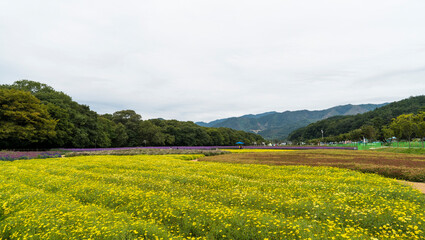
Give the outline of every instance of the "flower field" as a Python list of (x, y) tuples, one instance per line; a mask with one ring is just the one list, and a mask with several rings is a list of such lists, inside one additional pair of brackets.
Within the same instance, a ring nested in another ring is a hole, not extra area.
[(45, 152), (37, 151), (0, 151), (0, 161), (11, 161), (19, 159), (24, 159), (45, 158), (51, 158), (60, 157), (62, 153), (55, 151), (43, 151)]
[(298, 151), (296, 150), (278, 149), (222, 149), (228, 152), (235, 153), (277, 153), (293, 151)]
[(344, 168), (355, 170), (367, 173), (375, 173), (387, 177), (416, 182), (425, 182), (425, 155), (372, 151), (358, 151), (336, 150), (327, 150), (321, 149), (293, 151), (287, 150), (257, 149), (240, 149), (236, 150), (225, 150), (235, 154), (232, 154), (202, 158), (203, 161), (249, 164), (286, 165), (295, 165), (322, 166)]
[(228, 151), (224, 151), (216, 148), (212, 149), (192, 148), (194, 149), (186, 148), (181, 149), (173, 148), (131, 148), (133, 149), (127, 148), (129, 149), (108, 149), (92, 151), (69, 151), (65, 153), (65, 157), (85, 156), (102, 155), (164, 155), (168, 154), (187, 155), (200, 154), (206, 156), (211, 156), (225, 154), (229, 153)]
[(417, 191), (394, 180), (375, 175), (328, 167), (251, 165), (195, 161), (188, 161), (202, 157), (201, 155), (137, 155), (133, 156), (84, 156), (68, 158), (34, 159), (29, 161), (0, 162), (0, 239), (425, 239), (425, 197)]
[[(147, 150), (151, 149), (162, 150), (204, 150), (227, 149), (239, 149), (241, 146), (162, 146), (158, 147), (129, 147), (107, 148), (63, 148), (57, 149), (63, 151), (81, 152), (98, 151), (110, 151), (131, 150)], [(243, 146), (244, 149), (248, 149), (277, 150), (296, 150), (317, 149), (328, 149), (351, 150), (355, 150), (357, 147), (337, 146)]]

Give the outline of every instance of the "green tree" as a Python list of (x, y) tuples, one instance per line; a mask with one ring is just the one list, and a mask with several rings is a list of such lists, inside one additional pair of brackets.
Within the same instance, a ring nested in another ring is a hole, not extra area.
[(19, 148), (33, 146), (39, 146), (48, 139), (54, 137), (56, 133), (55, 129), (57, 122), (56, 120), (52, 119), (47, 110), (46, 106), (40, 103), (40, 100), (35, 97), (28, 92), (12, 89), (4, 89), (0, 88), (0, 148)]
[(121, 147), (126, 146), (127, 140), (128, 142), (128, 137), (125, 126), (121, 123), (115, 123), (112, 119), (112, 114), (104, 114), (100, 116), (101, 123), (102, 121), (103, 128), (108, 134), (109, 138), (111, 141), (111, 146), (114, 147)]
[(143, 138), (141, 135), (142, 131), (140, 123), (142, 119), (141, 115), (137, 114), (134, 110), (123, 110), (115, 112), (112, 115), (112, 120), (117, 124), (121, 123), (125, 128), (128, 139), (126, 145), (129, 146), (140, 146), (144, 145)]
[(218, 129), (210, 128), (207, 131), (207, 132), (210, 137), (211, 141), (211, 145), (215, 146), (219, 146), (224, 145), (224, 138)]
[(393, 130), (395, 134), (398, 139), (407, 139), (409, 143), (409, 147), (410, 149), (410, 144), (411, 138), (414, 133), (416, 130), (417, 126), (415, 122), (413, 120), (413, 114), (401, 114), (390, 123), (389, 127)]
[(9, 85), (2, 85), (3, 88), (15, 89), (28, 91), (41, 101), (45, 106), (46, 104), (49, 113), (54, 119), (58, 120), (55, 130), (57, 133), (55, 137), (51, 138), (45, 143), (44, 147), (92, 147), (97, 146), (99, 141), (102, 145), (108, 142), (108, 141), (99, 121), (97, 112), (91, 111), (88, 106), (79, 104), (71, 99), (72, 98), (62, 92), (56, 91), (48, 85), (33, 81), (27, 80), (21, 80)]
[(390, 127), (386, 126), (385, 126), (383, 127), (382, 128), (382, 133), (386, 141), (389, 139), (390, 139), (391, 144), (394, 136), (395, 136), (394, 132)]
[(413, 121), (415, 122), (416, 126), (416, 137), (417, 137), (421, 138), (422, 144), (423, 149), (424, 147), (425, 129), (425, 111), (421, 111), (413, 117)]
[(387, 105), (366, 113), (349, 116), (337, 116), (328, 118), (311, 124), (305, 127), (296, 130), (289, 134), (288, 139), (292, 141), (299, 141), (302, 139), (306, 140), (311, 139), (316, 139), (320, 138), (320, 128), (327, 132), (327, 136), (336, 136), (340, 134), (347, 133), (356, 129), (360, 129), (363, 125), (371, 125), (375, 128), (376, 134), (376, 138), (383, 139), (383, 134), (381, 131), (382, 127), (391, 123), (392, 119), (402, 114), (406, 114), (415, 113), (425, 106), (425, 96), (418, 96), (416, 97), (412, 97), (396, 102), (391, 103)]
[(360, 129), (356, 129), (354, 130), (349, 132), (349, 138), (354, 141), (364, 140), (363, 139), (363, 135), (364, 137), (362, 130)]
[(1, 85), (0, 89), (15, 89), (24, 91), (40, 100), (39, 104), (48, 111), (52, 119), (55, 119), (57, 123), (54, 130), (57, 134), (37, 143), (43, 143), (42, 147), (100, 147), (139, 146), (143, 146), (145, 141), (151, 145), (173, 145), (186, 146), (191, 145), (195, 146), (216, 145), (232, 145), (238, 141), (242, 141), (248, 144), (255, 142), (266, 142), (261, 136), (251, 133), (225, 128), (216, 129), (201, 127), (192, 122), (182, 122), (175, 120), (169, 120), (157, 119), (142, 121), (141, 116), (132, 110), (124, 110), (109, 114), (100, 115), (95, 112), (90, 110), (88, 106), (79, 104), (71, 99), (71, 97), (61, 92), (55, 90), (48, 85), (37, 82), (26, 80), (20, 80), (11, 85)]
[(140, 124), (140, 138), (143, 139), (142, 141), (145, 145), (150, 144), (148, 145), (153, 145), (160, 146), (165, 145), (166, 137), (161, 131), (161, 128), (155, 125), (149, 121), (142, 121), (138, 124)]
[(371, 125), (365, 125), (361, 127), (361, 129), (363, 136), (364, 137), (370, 140), (375, 140), (376, 138), (376, 132), (377, 132), (375, 128)]

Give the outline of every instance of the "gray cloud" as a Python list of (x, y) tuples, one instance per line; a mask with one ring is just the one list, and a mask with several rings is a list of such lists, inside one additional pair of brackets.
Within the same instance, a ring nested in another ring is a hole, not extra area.
[(103, 113), (124, 109), (134, 109), (145, 118), (175, 118), (181, 120), (205, 121), (251, 113), (305, 109), (321, 109), (348, 103), (377, 103), (396, 100), (425, 93), (425, 47), (424, 16), (425, 2), (420, 0), (366, 0), (284, 1), (273, 0), (261, 1), (224, 0), (210, 1), (182, 0), (137, 1), (27, 1), (0, 1), (0, 83), (9, 83), (21, 79), (29, 79), (46, 83), (72, 96), (76, 101), (87, 104), (94, 110)]

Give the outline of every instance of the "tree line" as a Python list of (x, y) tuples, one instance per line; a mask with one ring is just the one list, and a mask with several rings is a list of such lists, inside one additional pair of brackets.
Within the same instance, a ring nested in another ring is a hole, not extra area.
[(378, 135), (376, 130), (373, 126), (369, 125), (365, 125), (358, 129), (353, 130), (347, 133), (321, 138), (311, 139), (307, 140), (308, 143), (329, 142), (338, 142), (350, 140), (353, 141), (362, 141), (366, 139), (369, 141), (377, 141), (375, 140), (386, 142), (399, 141), (404, 140), (409, 142), (409, 147), (412, 139), (417, 138), (421, 139), (422, 143), (422, 147), (424, 147), (425, 129), (425, 111), (421, 111), (416, 114), (411, 113), (409, 114), (402, 114), (393, 119), (389, 124), (381, 127), (382, 131), (383, 137), (382, 139), (378, 139)]
[(410, 148), (410, 143), (412, 138), (420, 138), (422, 141), (422, 147), (424, 147), (425, 129), (425, 111), (422, 111), (417, 114), (403, 114), (394, 119), (389, 125), (383, 128), (384, 134), (387, 139), (389, 139), (393, 136), (400, 140), (408, 140)]
[[(288, 140), (295, 142), (305, 142), (316, 143), (321, 141), (330, 142), (339, 142), (348, 140), (355, 141), (360, 141), (364, 138), (371, 140), (386, 141), (388, 132), (387, 129), (389, 124), (397, 117), (404, 114), (416, 114), (425, 110), (425, 96), (417, 96), (388, 104), (369, 112), (352, 116), (337, 116), (333, 117), (313, 123), (305, 127), (295, 130), (289, 135)], [(322, 136), (322, 129), (323, 131), (323, 139)]]
[(174, 120), (153, 119), (149, 120), (142, 120), (142, 117), (133, 110), (123, 110), (110, 114), (99, 114), (91, 110), (88, 106), (77, 103), (69, 96), (45, 84), (27, 80), (21, 80), (9, 85), (0, 85), (0, 149), (75, 147), (73, 148), (95, 147), (172, 146), (212, 146), (233, 145), (239, 141), (249, 144), (265, 142), (263, 138), (256, 134), (239, 131), (228, 128), (209, 128), (199, 126), (192, 122), (185, 122)]

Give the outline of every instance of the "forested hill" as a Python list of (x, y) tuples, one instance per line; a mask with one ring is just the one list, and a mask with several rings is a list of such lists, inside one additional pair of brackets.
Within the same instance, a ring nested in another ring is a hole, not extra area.
[(265, 141), (262, 137), (256, 134), (225, 128), (213, 128), (201, 127), (192, 122), (182, 122), (175, 120), (165, 120), (159, 119), (145, 120), (133, 110), (126, 110), (118, 111), (112, 114), (99, 115), (87, 106), (73, 101), (71, 97), (62, 92), (57, 91), (48, 85), (33, 81), (23, 80), (10, 85), (0, 85), (0, 149), (71, 147), (99, 147), (166, 146), (170, 145), (183, 146), (233, 145), (239, 141), (249, 144), (256, 142), (260, 143)]
[(268, 139), (284, 139), (293, 131), (299, 128), (306, 126), (311, 123), (337, 115), (353, 115), (370, 111), (385, 105), (386, 104), (371, 104), (353, 105), (349, 104), (349, 105), (338, 106), (323, 110), (313, 111), (304, 110), (296, 111), (274, 112), (270, 112), (254, 115), (247, 115), (243, 116), (217, 120), (209, 123), (197, 122), (198, 125), (210, 127), (226, 127), (249, 132), (255, 132)]
[(352, 133), (351, 139), (359, 138), (355, 136), (355, 133), (368, 132), (373, 132), (373, 138), (383, 140), (384, 136), (382, 130), (384, 126), (389, 124), (393, 118), (395, 118), (401, 114), (416, 113), (420, 110), (425, 110), (425, 96), (418, 96), (391, 103), (387, 105), (365, 113), (352, 116), (338, 116), (319, 121), (302, 128), (296, 130), (289, 135), (288, 139), (292, 141), (305, 141), (313, 139), (320, 139), (322, 134), (320, 130), (324, 130), (324, 137), (336, 136), (344, 134)]

